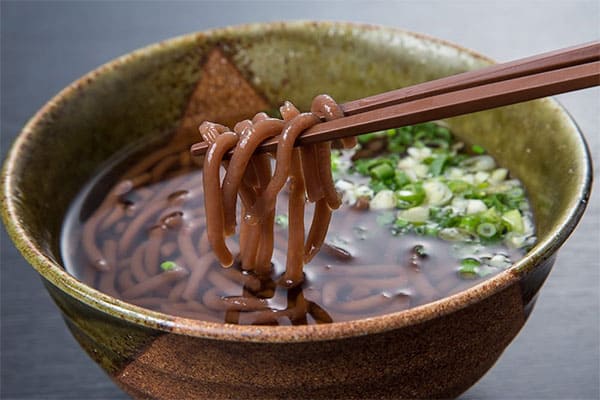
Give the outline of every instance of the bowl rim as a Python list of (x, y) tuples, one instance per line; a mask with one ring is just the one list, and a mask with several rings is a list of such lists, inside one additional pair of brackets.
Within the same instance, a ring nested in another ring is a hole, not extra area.
[(419, 323), (457, 311), (486, 298), (511, 285), (544, 261), (551, 258), (572, 232), (583, 214), (591, 192), (592, 173), (590, 152), (582, 133), (573, 119), (556, 100), (548, 98), (542, 100), (557, 108), (569, 124), (578, 141), (578, 148), (583, 157), (581, 182), (573, 198), (579, 202), (563, 216), (558, 225), (524, 257), (507, 270), (471, 288), (433, 302), (399, 312), (369, 318), (319, 325), (273, 326), (236, 325), (203, 321), (175, 316), (143, 308), (109, 296), (83, 283), (71, 275), (56, 261), (44, 253), (44, 249), (35, 245), (35, 240), (29, 236), (17, 211), (14, 173), (19, 157), (30, 137), (36, 134), (38, 125), (45, 115), (57, 107), (74, 92), (98, 75), (105, 73), (140, 57), (148, 57), (166, 47), (175, 47), (203, 37), (219, 36), (231, 32), (267, 32), (280, 29), (335, 28), (386, 31), (394, 35), (402, 35), (448, 47), (479, 60), (490, 63), (494, 61), (474, 51), (438, 38), (397, 28), (363, 23), (332, 21), (304, 21), (292, 21), (244, 24), (185, 34), (146, 46), (109, 61), (74, 81), (49, 100), (27, 123), (17, 136), (5, 160), (0, 183), (0, 199), (3, 219), (9, 235), (26, 260), (49, 282), (67, 295), (99, 311), (141, 326), (196, 337), (241, 342), (280, 343), (333, 340), (384, 332)]

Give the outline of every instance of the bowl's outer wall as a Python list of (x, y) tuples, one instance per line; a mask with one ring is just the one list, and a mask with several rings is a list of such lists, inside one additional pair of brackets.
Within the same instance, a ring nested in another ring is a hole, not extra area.
[[(273, 107), (288, 98), (305, 110), (313, 96), (322, 92), (331, 93), (339, 102), (487, 65), (490, 61), (444, 43), (397, 31), (341, 24), (275, 24), (223, 30), (184, 37), (128, 56), (78, 82), (42, 110), (27, 142), (19, 144), (19, 162), (14, 165), (14, 204), (28, 235), (50, 260), (60, 262), (59, 243), (61, 224), (66, 210), (79, 189), (110, 156), (123, 147), (143, 137), (150, 140), (178, 127), (195, 86), (202, 75), (200, 66), (211, 48), (218, 46)], [(126, 391), (137, 396), (177, 398), (184, 394), (229, 397), (262, 397), (282, 395), (301, 397), (367, 397), (401, 395), (407, 397), (445, 397), (459, 394), (476, 381), (493, 363), (521, 327), (554, 260), (549, 257), (521, 282), (518, 275), (505, 274), (504, 289), (463, 309), (429, 321), (382, 333), (328, 341), (297, 343), (249, 343), (165, 334), (171, 325), (157, 322), (154, 330), (88, 306), (47, 280), (45, 284), (64, 314), (70, 328), (84, 348)], [(556, 229), (578, 200), (572, 195), (581, 188), (585, 150), (566, 115), (553, 101), (541, 100), (447, 120), (458, 136), (483, 145), (526, 184), (533, 202), (539, 236), (543, 239)], [(44, 275), (56, 273), (37, 263), (38, 270)], [(25, 242), (16, 244), (23, 253), (31, 252)]]
[(486, 299), (456, 312), (419, 324), (382, 333), (328, 341), (289, 343), (248, 343), (198, 338), (148, 329), (102, 313), (68, 296), (46, 281), (49, 292), (63, 312), (65, 320), (72, 333), (88, 354), (106, 370), (120, 387), (136, 398), (190, 399), (195, 398), (252, 398), (256, 399), (277, 398), (338, 398), (353, 399), (376, 398), (445, 398), (457, 396), (477, 381), (493, 364), (523, 325), (525, 318), (519, 285), (514, 284)]

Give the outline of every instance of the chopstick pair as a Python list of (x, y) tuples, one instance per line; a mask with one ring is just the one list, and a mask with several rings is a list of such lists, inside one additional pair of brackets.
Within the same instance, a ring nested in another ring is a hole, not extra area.
[[(593, 42), (476, 70), (471, 71), (360, 99), (341, 104), (345, 117), (318, 124), (304, 132), (297, 138), (295, 146), (337, 139), (382, 130), (465, 114), (600, 85), (600, 42)], [(262, 143), (256, 151), (275, 151), (279, 137), (275, 137)], [(206, 152), (208, 145), (202, 142), (192, 146), (191, 151), (193, 155), (200, 155)]]

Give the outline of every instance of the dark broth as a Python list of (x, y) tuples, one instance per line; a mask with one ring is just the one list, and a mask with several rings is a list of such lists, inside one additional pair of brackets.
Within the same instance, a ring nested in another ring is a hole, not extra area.
[[(305, 281), (299, 288), (287, 289), (277, 283), (284, 270), (287, 235), (285, 216), (287, 204), (286, 191), (281, 192), (277, 212), (281, 217), (275, 231), (275, 249), (271, 277), (258, 277), (241, 270), (237, 262), (229, 269), (222, 268), (211, 255), (203, 233), (205, 229), (201, 169), (192, 163), (177, 160), (156, 173), (161, 157), (146, 170), (152, 175), (164, 175), (158, 181), (145, 183), (119, 197), (117, 210), (110, 211), (99, 224), (95, 237), (98, 248), (112, 247), (114, 267), (106, 272), (99, 271), (83, 250), (84, 225), (109, 191), (118, 181), (124, 164), (131, 165), (135, 155), (131, 152), (107, 166), (80, 194), (71, 207), (65, 222), (62, 235), (62, 252), (67, 270), (86, 284), (131, 303), (162, 312), (201, 320), (245, 324), (309, 324), (353, 320), (401, 311), (437, 300), (466, 289), (497, 273), (503, 269), (490, 269), (485, 277), (458, 273), (460, 260), (470, 254), (479, 258), (503, 253), (513, 262), (522, 257), (524, 251), (511, 249), (502, 245), (476, 246), (455, 243), (409, 233), (395, 236), (379, 221), (384, 212), (362, 210), (346, 205), (334, 212), (325, 245), (314, 259), (304, 267)], [(131, 234), (130, 223), (144, 212), (146, 216), (128, 246), (121, 246), (125, 236)], [(261, 303), (257, 310), (248, 312), (240, 310), (248, 296)], [(139, 274), (155, 278), (152, 285), (140, 287)], [(200, 261), (209, 264), (205, 271), (194, 273)], [(305, 217), (307, 227), (312, 217), (312, 210), (308, 207)], [(238, 238), (237, 234), (228, 240), (231, 247), (235, 249)], [(187, 149), (178, 152), (180, 160), (185, 160)], [(200, 278), (194, 288), (188, 280)], [(174, 275), (166, 279), (160, 279), (167, 273)], [(178, 271), (167, 271), (175, 266)]]

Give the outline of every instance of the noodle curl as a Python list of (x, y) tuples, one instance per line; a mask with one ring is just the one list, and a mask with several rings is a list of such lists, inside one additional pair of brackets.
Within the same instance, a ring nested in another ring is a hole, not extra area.
[[(238, 196), (242, 203), (242, 217), (240, 231), (240, 257), (243, 270), (251, 271), (260, 276), (270, 274), (274, 243), (274, 222), (277, 196), (288, 182), (289, 188), (289, 216), (286, 270), (280, 282), (287, 287), (297, 287), (303, 280), (302, 266), (312, 259), (324, 242), (333, 210), (341, 206), (341, 199), (334, 186), (331, 168), (331, 143), (320, 143), (298, 149), (293, 146), (299, 135), (322, 120), (332, 120), (343, 116), (343, 112), (337, 103), (328, 95), (319, 95), (312, 101), (311, 112), (301, 113), (291, 102), (285, 102), (280, 110), (283, 120), (271, 118), (264, 113), (257, 113), (253, 119), (239, 122), (231, 132), (224, 126), (207, 122), (201, 124), (200, 133), (209, 146), (204, 161), (203, 177), (208, 238), (215, 256), (224, 268), (233, 264), (233, 255), (226, 245), (225, 238), (235, 233)], [(254, 154), (257, 147), (264, 141), (277, 135), (281, 135), (275, 154)], [(307, 200), (314, 204), (316, 209), (305, 241), (304, 210)], [(229, 161), (223, 161), (224, 154), (233, 148), (233, 155)], [(356, 143), (353, 139), (342, 142), (343, 147), (353, 147)], [(222, 185), (219, 170), (223, 164), (226, 170)], [(273, 158), (275, 162), (274, 173), (271, 168)]]

